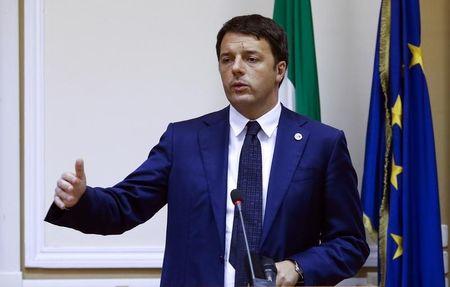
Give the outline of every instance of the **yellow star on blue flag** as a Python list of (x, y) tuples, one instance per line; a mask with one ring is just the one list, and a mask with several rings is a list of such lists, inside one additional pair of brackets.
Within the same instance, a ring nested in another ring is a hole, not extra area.
[(392, 114), (392, 125), (393, 127), (396, 123), (401, 129), (402, 125), (402, 104), (400, 95), (398, 95), (395, 103), (391, 110)]
[(391, 183), (394, 187), (397, 191), (398, 189), (398, 175), (400, 175), (401, 174), (403, 170), (402, 166), (396, 165), (395, 160), (393, 157), (392, 162), (391, 173), (391, 177), (390, 179)]
[(412, 57), (409, 66), (410, 68), (418, 64), (420, 65), (423, 70), (423, 67), (422, 50), (420, 46), (416, 46), (408, 43), (408, 48), (409, 48), (412, 55)]
[(393, 233), (390, 234), (395, 243), (396, 243), (397, 247), (397, 248), (393, 257), (394, 260), (398, 258), (403, 255), (403, 237), (395, 234)]
[(442, 252), (442, 239), (435, 148), (429, 96), (426, 82), (421, 44), (421, 36), (419, 0), (381, 0), (381, 7), (377, 37), (370, 106), (367, 129), (361, 200), (364, 212), (364, 222), (368, 235), (373, 235), (378, 245), (378, 256), (379, 287), (419, 287), (426, 286), (445, 287), (445, 276)]

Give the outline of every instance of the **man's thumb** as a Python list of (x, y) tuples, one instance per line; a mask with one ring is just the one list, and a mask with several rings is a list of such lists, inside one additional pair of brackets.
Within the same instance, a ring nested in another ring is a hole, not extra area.
[(84, 165), (84, 161), (81, 159), (77, 159), (75, 165), (76, 176), (80, 179), (85, 179)]

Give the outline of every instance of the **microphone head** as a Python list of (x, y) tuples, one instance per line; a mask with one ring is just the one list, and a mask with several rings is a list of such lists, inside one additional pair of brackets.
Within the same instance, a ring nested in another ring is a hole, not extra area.
[(241, 192), (237, 189), (233, 189), (235, 190), (232, 190), (230, 195), (233, 203), (233, 204), (237, 205), (235, 204), (241, 203), (243, 202), (243, 198)]
[(269, 270), (277, 274), (277, 271), (274, 260), (271, 258), (264, 256), (262, 256), (261, 260), (261, 264), (262, 264), (265, 271), (269, 271)]

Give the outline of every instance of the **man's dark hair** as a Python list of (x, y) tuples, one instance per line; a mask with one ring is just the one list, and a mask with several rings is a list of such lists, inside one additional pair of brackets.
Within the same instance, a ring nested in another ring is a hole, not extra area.
[(255, 14), (251, 15), (246, 15), (234, 17), (225, 23), (217, 35), (216, 50), (218, 60), (220, 56), (220, 48), (222, 40), (226, 33), (238, 33), (255, 36), (258, 40), (262, 38), (269, 42), (275, 61), (275, 65), (281, 61), (285, 61), (287, 66), (288, 60), (288, 53), (287, 38), (283, 29), (275, 22), (271, 19)]

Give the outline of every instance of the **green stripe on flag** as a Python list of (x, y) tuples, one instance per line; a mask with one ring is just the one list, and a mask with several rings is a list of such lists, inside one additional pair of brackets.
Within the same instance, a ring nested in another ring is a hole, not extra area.
[(295, 101), (296, 111), (317, 120), (320, 120), (320, 109), (319, 92), (315, 51), (313, 25), (310, 0), (275, 0), (273, 18), (278, 24), (284, 28), (287, 34), (289, 51), (288, 76), (295, 88)]

